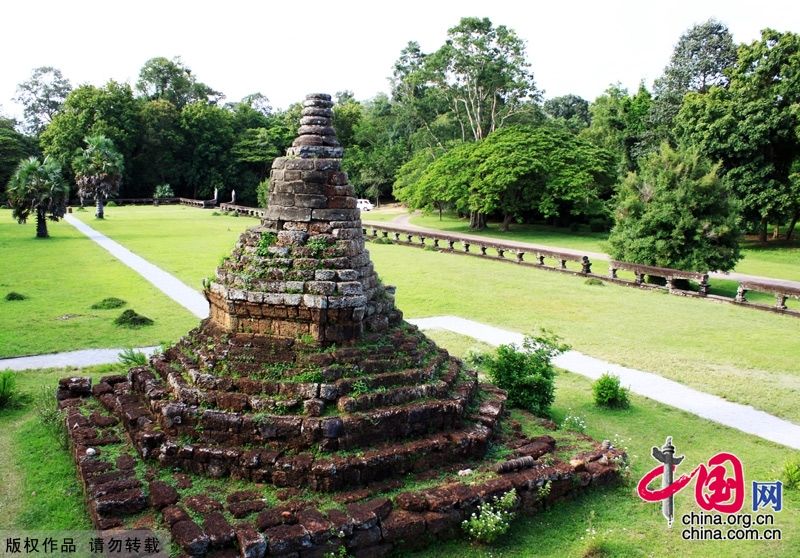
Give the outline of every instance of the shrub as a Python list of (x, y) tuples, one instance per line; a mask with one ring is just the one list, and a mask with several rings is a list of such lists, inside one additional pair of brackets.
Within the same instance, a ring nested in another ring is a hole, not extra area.
[(584, 282), (586, 285), (593, 286), (605, 286), (605, 284), (601, 279), (593, 277), (589, 277), (591, 278), (587, 278)]
[(169, 198), (174, 197), (174, 192), (170, 184), (160, 184), (155, 187), (154, 193), (154, 197), (158, 199)]
[(257, 184), (256, 193), (257, 197), (258, 207), (262, 208), (266, 208), (268, 204), (269, 195), (270, 191), (270, 183), (269, 178), (266, 178)]
[(146, 366), (148, 363), (148, 358), (143, 352), (135, 350), (131, 348), (127, 348), (120, 352), (118, 356), (119, 362), (127, 367), (140, 366)]
[(469, 537), (478, 542), (489, 544), (507, 532), (515, 515), (513, 511), (517, 499), (516, 491), (512, 489), (499, 498), (495, 498), (492, 503), (486, 502), (480, 505), (477, 512), (473, 513), (470, 518), (462, 522), (462, 527)]
[(627, 408), (630, 404), (628, 394), (628, 389), (621, 386), (619, 377), (605, 372), (599, 379), (595, 381), (592, 388), (595, 402), (598, 406), (610, 408)]
[(782, 479), (787, 489), (795, 489), (800, 488), (800, 456), (796, 456), (788, 460), (784, 463)]
[(8, 293), (7, 293), (5, 297), (6, 302), (7, 301), (17, 301), (24, 300), (29, 297), (18, 292), (12, 291)]
[(487, 356), (485, 352), (478, 348), (474, 347), (470, 347), (467, 351), (465, 355), (464, 360), (467, 364), (474, 366), (480, 366), (484, 364), (487, 360)]
[(91, 306), (92, 309), (115, 309), (123, 306), (128, 303), (121, 299), (114, 297), (108, 297), (96, 303)]
[(585, 433), (587, 426), (586, 419), (582, 416), (572, 414), (572, 410), (570, 409), (568, 414), (562, 422), (561, 427), (564, 430), (581, 433)]
[(152, 325), (154, 323), (152, 319), (137, 313), (131, 309), (126, 310), (114, 320), (114, 324), (122, 327), (135, 328)]
[(107, 207), (117, 207), (117, 203), (113, 201), (109, 201), (104, 205)]
[(16, 388), (16, 378), (13, 371), (7, 370), (0, 373), (0, 409), (10, 407), (17, 395)]
[(269, 248), (276, 243), (277, 239), (277, 234), (270, 232), (263, 232), (259, 240), (258, 246), (256, 251), (258, 256), (263, 257), (269, 257)]
[(311, 252), (312, 257), (320, 257), (325, 249), (329, 247), (329, 242), (326, 237), (322, 236), (313, 236), (306, 241), (306, 246)]
[(521, 349), (514, 345), (500, 345), (493, 356), (487, 356), (486, 361), (487, 373), (497, 386), (508, 392), (508, 401), (511, 406), (528, 410), (538, 415), (546, 415), (554, 399), (554, 384), (555, 370), (552, 365), (553, 358), (569, 348), (560, 342), (559, 338), (543, 330), (541, 336), (526, 336)]

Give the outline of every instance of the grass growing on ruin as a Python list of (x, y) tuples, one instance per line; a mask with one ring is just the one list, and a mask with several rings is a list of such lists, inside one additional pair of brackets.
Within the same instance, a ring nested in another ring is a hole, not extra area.
[(800, 408), (795, 404), (800, 396), (800, 338), (795, 333), (798, 319), (754, 310), (608, 284), (602, 288), (586, 284), (579, 278), (518, 267), (495, 262), (399, 246), (370, 244), (369, 249), (378, 272), (385, 283), (397, 285), (397, 303), (408, 317), (455, 315), (525, 333), (544, 327), (558, 334), (576, 350), (623, 365), (655, 372), (705, 391), (800, 422)]
[[(451, 233), (471, 234), (495, 239), (534, 243), (554, 247), (561, 247), (603, 253), (607, 251), (607, 233), (595, 233), (587, 231), (585, 225), (575, 232), (567, 228), (542, 225), (526, 225), (512, 224), (510, 232), (501, 232), (497, 223), (491, 223), (486, 231), (470, 231), (467, 220), (457, 218), (453, 213), (447, 213), (440, 222), (438, 214), (416, 214), (410, 218), (410, 224), (436, 229)], [(743, 257), (734, 270), (741, 273), (783, 279), (800, 280), (800, 237), (790, 243), (783, 241), (771, 241), (765, 247), (752, 239), (742, 243)]]
[[(34, 238), (35, 224), (19, 225), (12, 219), (10, 210), (0, 210), (0, 252), (3, 258), (0, 276), (0, 295), (13, 291), (24, 294), (26, 299), (9, 301), (0, 298), (0, 358), (95, 347), (136, 346), (153, 345), (165, 340), (175, 339), (195, 324), (196, 320), (191, 314), (65, 222), (49, 223), (50, 239)], [(154, 326), (133, 331), (118, 328), (113, 322), (120, 312), (112, 309), (92, 309), (92, 305), (107, 297), (122, 297), (132, 306), (155, 321)]]
[[(620, 441), (619, 447), (627, 447), (631, 462), (631, 482), (621, 486), (592, 491), (533, 516), (522, 516), (514, 522), (507, 536), (490, 547), (475, 547), (464, 540), (440, 544), (412, 555), (418, 557), (502, 556), (507, 557), (547, 556), (639, 556), (660, 555), (660, 549), (669, 549), (670, 554), (694, 557), (717, 555), (732, 556), (766, 555), (791, 557), (800, 553), (800, 490), (784, 491), (784, 510), (775, 516), (775, 527), (782, 529), (782, 541), (762, 542), (745, 541), (703, 542), (681, 540), (681, 514), (701, 511), (694, 502), (692, 485), (676, 496), (676, 524), (668, 530), (659, 505), (643, 502), (636, 494), (635, 483), (657, 464), (650, 456), (651, 446), (663, 444), (666, 436), (672, 435), (680, 453), (686, 455), (683, 473), (720, 451), (729, 451), (737, 455), (744, 463), (746, 493), (743, 513), (748, 513), (751, 503), (750, 484), (752, 480), (771, 481), (779, 479), (784, 462), (795, 453), (789, 449), (705, 420), (636, 395), (631, 396), (631, 407), (626, 410), (599, 409), (592, 401), (590, 380), (561, 370), (556, 379), (556, 397), (552, 410), (553, 419), (559, 423), (569, 414), (582, 416), (587, 421), (587, 434), (599, 440), (610, 439)], [(449, 341), (436, 334), (437, 339), (454, 355), (463, 356), (462, 348), (472, 341), (450, 333)], [(511, 417), (521, 421), (525, 431), (532, 435), (547, 433), (524, 413), (513, 411)], [(591, 554), (592, 549), (604, 551)]]

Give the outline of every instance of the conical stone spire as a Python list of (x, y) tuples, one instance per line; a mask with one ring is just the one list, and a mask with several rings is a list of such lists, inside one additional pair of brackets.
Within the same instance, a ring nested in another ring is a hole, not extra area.
[(228, 331), (292, 338), (310, 335), (320, 343), (341, 343), (358, 338), (365, 330), (382, 331), (401, 320), (401, 313), (394, 308), (393, 289), (381, 285), (365, 248), (359, 212), (353, 188), (341, 168), (342, 149), (332, 126), (332, 99), (327, 94), (311, 94), (306, 97), (297, 137), (285, 156), (274, 160), (270, 177), (270, 196), (266, 215), (261, 225), (243, 233), (229, 258), (218, 268), (215, 280), (205, 289), (211, 308), (211, 321)]

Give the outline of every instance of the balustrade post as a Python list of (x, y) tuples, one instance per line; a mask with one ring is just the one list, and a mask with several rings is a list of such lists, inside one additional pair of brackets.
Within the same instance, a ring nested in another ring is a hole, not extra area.
[(423, 247), (425, 246), (425, 237), (420, 235), (420, 242)]
[(786, 303), (787, 297), (786, 295), (782, 293), (778, 293), (777, 295), (776, 293), (776, 303), (775, 307), (780, 310), (786, 310), (787, 308)]
[(739, 284), (737, 290), (735, 301), (740, 303), (747, 302), (746, 297), (747, 289), (744, 288), (742, 284)]
[(449, 250), (454, 250), (454, 246), (455, 240), (449, 239), (447, 240), (448, 244)]
[(562, 269), (566, 269), (566, 264), (567, 260), (563, 259), (561, 259), (560, 262), (560, 268)]
[(616, 268), (612, 265), (610, 265), (609, 268), (609, 274), (612, 279), (617, 279), (617, 268)]
[(464, 241), (462, 241), (463, 249), (465, 253), (469, 253), (469, 250), (470, 244)]
[(400, 233), (398, 232), (394, 232), (394, 235), (395, 241), (399, 242), (400, 240)]
[(707, 296), (709, 292), (709, 278), (708, 274), (704, 274), (701, 279), (699, 286), (699, 292), (700, 296)]
[(545, 265), (544, 259), (545, 261), (545, 256), (541, 254), (536, 254), (538, 265), (543, 266)]
[(524, 255), (525, 253), (521, 251), (517, 251), (519, 252), (516, 252), (516, 257), (517, 263), (523, 263), (524, 259)]
[(433, 240), (435, 249), (436, 248), (439, 248), (439, 240), (438, 238), (434, 238)]
[(644, 274), (640, 272), (636, 271), (638, 272), (635, 272), (635, 284), (639, 285), (643, 284), (644, 280)]
[(481, 255), (485, 256), (486, 254), (487, 247), (483, 245), (480, 246), (481, 254)]
[(504, 254), (506, 250), (499, 248), (496, 249), (499, 258), (505, 258)]
[(581, 260), (581, 268), (582, 266), (581, 272), (584, 274), (590, 274), (591, 272), (591, 265), (592, 265), (588, 257), (587, 256), (583, 256)]

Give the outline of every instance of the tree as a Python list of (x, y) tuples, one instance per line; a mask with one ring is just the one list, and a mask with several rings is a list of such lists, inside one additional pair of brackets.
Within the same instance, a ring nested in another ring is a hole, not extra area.
[(232, 149), (235, 141), (232, 113), (222, 108), (202, 102), (195, 102), (185, 107), (181, 113), (180, 122), (185, 141), (182, 157), (186, 165), (185, 180), (192, 193), (192, 197), (210, 197), (216, 187), (222, 191), (230, 176), (233, 159)]
[[(77, 150), (84, 148), (83, 139), (89, 136), (102, 135), (111, 140), (125, 161), (134, 161), (141, 133), (141, 126), (139, 105), (129, 85), (110, 81), (106, 85), (100, 88), (89, 85), (82, 85), (69, 94), (62, 109), (39, 137), (44, 153), (56, 159), (65, 167), (70, 166)], [(133, 180), (133, 165), (126, 166), (123, 182), (127, 183)], [(143, 192), (152, 192), (151, 188)]]
[(36, 151), (34, 141), (30, 138), (16, 131), (14, 121), (0, 116), (0, 192), (4, 197), (5, 193), (5, 187), (13, 174), (17, 166), (22, 159), (34, 154)]
[(55, 115), (61, 108), (71, 89), (70, 83), (58, 69), (49, 66), (34, 68), (30, 79), (18, 85), (15, 100), (24, 106), (25, 131), (33, 135), (39, 135), (52, 120)]
[(719, 270), (724, 271), (732, 269), (740, 258), (739, 243), (740, 234), (737, 206), (731, 200), (728, 189), (718, 175), (719, 165), (714, 165), (695, 149), (674, 150), (664, 142), (658, 151), (645, 158), (638, 173), (630, 173), (621, 186), (616, 213), (616, 222), (609, 237), (610, 253), (615, 259), (649, 265), (697, 271)]
[(145, 193), (152, 192), (157, 185), (166, 183), (174, 185), (179, 184), (183, 176), (183, 162), (180, 157), (183, 148), (184, 140), (180, 124), (180, 113), (172, 103), (163, 99), (140, 102), (139, 120), (141, 127), (141, 135), (133, 158), (130, 163), (133, 168), (132, 176), (136, 182), (135, 187), (137, 192)]
[(736, 63), (736, 47), (728, 28), (722, 23), (714, 19), (710, 19), (704, 23), (691, 27), (680, 38), (674, 49), (670, 62), (665, 68), (663, 75), (655, 80), (652, 119), (656, 127), (658, 139), (671, 139), (674, 120), (681, 106), (685, 94), (689, 92), (706, 93), (712, 86), (725, 87), (729, 83), (724, 71)]
[(688, 93), (676, 119), (676, 136), (682, 145), (697, 145), (709, 159), (721, 161), (724, 178), (730, 183), (733, 193), (741, 203), (743, 215), (752, 228), (757, 228), (761, 241), (766, 242), (768, 223), (783, 223), (797, 218), (800, 207), (800, 189), (791, 178), (800, 156), (800, 69), (800, 35), (765, 29), (759, 40), (739, 48), (737, 63), (729, 70), (730, 80), (727, 88), (712, 86), (706, 94)]
[(190, 69), (177, 56), (171, 60), (164, 57), (156, 57), (148, 60), (141, 68), (136, 86), (137, 91), (146, 98), (151, 100), (162, 99), (169, 101), (180, 110), (187, 104), (195, 102), (202, 102), (215, 104), (223, 97), (221, 93), (214, 90), (205, 84), (196, 80)]
[(268, 97), (259, 92), (257, 92), (244, 96), (240, 102), (240, 103), (253, 109), (266, 117), (272, 114), (273, 110), (272, 106)]
[(82, 198), (87, 197), (94, 197), (96, 202), (96, 218), (104, 219), (104, 203), (108, 197), (117, 193), (121, 183), (124, 166), (123, 156), (118, 152), (110, 139), (101, 135), (87, 136), (84, 141), (86, 145), (84, 149), (79, 151), (73, 160), (73, 168), (79, 190), (79, 194)]
[(25, 223), (31, 214), (35, 214), (37, 221), (36, 238), (48, 238), (47, 219), (56, 221), (64, 216), (70, 189), (63, 179), (60, 166), (54, 159), (46, 157), (43, 161), (35, 157), (31, 157), (20, 162), (14, 174), (8, 184), (7, 191), (8, 200), (13, 210), (13, 216), (20, 224)]
[(570, 129), (576, 132), (589, 126), (591, 122), (588, 101), (574, 94), (566, 95), (549, 99), (545, 102), (543, 107), (546, 114), (555, 119), (563, 121)]
[(475, 140), (480, 140), (501, 127), (513, 116), (528, 108), (528, 102), (538, 100), (540, 94), (536, 87), (526, 56), (525, 44), (514, 31), (502, 25), (494, 27), (488, 18), (462, 18), (458, 25), (448, 30), (448, 38), (445, 44), (433, 55), (425, 59), (433, 80), (443, 91), (462, 130), (462, 140), (469, 134)]

